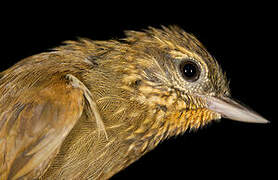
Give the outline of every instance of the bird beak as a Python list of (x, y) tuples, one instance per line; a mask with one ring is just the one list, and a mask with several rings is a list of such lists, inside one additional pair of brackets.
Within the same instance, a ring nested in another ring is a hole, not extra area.
[(233, 120), (250, 123), (266, 123), (270, 122), (255, 112), (241, 104), (240, 104), (233, 100), (227, 97), (220, 98), (212, 97), (208, 97), (210, 98), (206, 98), (208, 103), (208, 109), (209, 109), (217, 113), (221, 114), (221, 117), (227, 118)]

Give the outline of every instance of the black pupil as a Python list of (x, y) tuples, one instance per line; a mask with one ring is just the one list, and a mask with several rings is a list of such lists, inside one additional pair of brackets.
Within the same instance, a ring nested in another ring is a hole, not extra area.
[(182, 64), (181, 67), (181, 71), (185, 79), (192, 82), (197, 80), (199, 76), (199, 70), (197, 66), (197, 65), (192, 62), (186, 62)]
[(189, 64), (185, 64), (184, 67), (183, 71), (185, 76), (189, 78), (191, 78), (195, 76), (197, 72), (196, 66), (191, 63), (187, 63)]

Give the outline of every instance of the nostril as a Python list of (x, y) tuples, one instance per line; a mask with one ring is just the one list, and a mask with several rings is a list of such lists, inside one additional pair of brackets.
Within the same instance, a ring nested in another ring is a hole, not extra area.
[(137, 80), (134, 82), (135, 86), (140, 86), (142, 81), (141, 80)]

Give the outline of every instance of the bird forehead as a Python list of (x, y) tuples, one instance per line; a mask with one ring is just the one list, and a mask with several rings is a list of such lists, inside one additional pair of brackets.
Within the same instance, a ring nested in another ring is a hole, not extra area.
[[(137, 50), (135, 55), (136, 59), (135, 63), (138, 68), (142, 70), (138, 73), (144, 77), (142, 78), (157, 84), (162, 84), (183, 90), (205, 94), (215, 93), (217, 94), (222, 93), (223, 89), (228, 89), (225, 75), (223, 73), (217, 61), (210, 55), (206, 49), (194, 36), (175, 26), (171, 26), (169, 27), (162, 27), (162, 29), (150, 28), (143, 32), (137, 32), (131, 31), (127, 32), (127, 37), (126, 41), (129, 42), (131, 49)], [(178, 72), (179, 62), (188, 59), (192, 60), (198, 64), (201, 72), (200, 80), (195, 83), (190, 83), (181, 78)], [(220, 91), (216, 92), (213, 91)]]
[(156, 56), (159, 56), (167, 54), (171, 56), (174, 59), (179, 59), (190, 58), (194, 59), (203, 63), (210, 64), (214, 65), (216, 62), (211, 56), (201, 42), (194, 36), (186, 32), (182, 29), (176, 26), (172, 26), (166, 27), (162, 26), (162, 29), (157, 29), (151, 27), (143, 32), (133, 31), (126, 31), (127, 38), (124, 39), (134, 48), (139, 49), (150, 56), (147, 57), (153, 57), (155, 58), (149, 58), (150, 61), (156, 60), (157, 61), (163, 61), (163, 58), (156, 58)]

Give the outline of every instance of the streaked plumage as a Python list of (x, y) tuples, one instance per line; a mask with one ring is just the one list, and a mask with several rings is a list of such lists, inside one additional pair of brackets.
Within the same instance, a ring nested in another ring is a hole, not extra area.
[[(144, 32), (126, 31), (126, 39), (105, 41), (95, 41), (84, 39), (77, 41), (67, 41), (65, 45), (56, 48), (49, 52), (43, 53), (26, 58), (0, 74), (0, 179), (34, 178), (51, 179), (107, 179), (133, 162), (152, 149), (165, 138), (185, 132), (189, 128), (198, 128), (215, 119), (220, 119), (223, 114), (217, 111), (219, 106), (210, 108), (211, 102), (210, 97), (223, 98), (229, 98), (230, 92), (226, 78), (217, 62), (194, 37), (175, 26), (159, 29), (150, 28)], [(184, 80), (178, 70), (178, 65), (185, 59), (191, 59), (200, 67), (201, 71), (199, 80), (193, 83)], [(260, 122), (259, 116), (254, 116), (252, 121), (257, 118)]]

